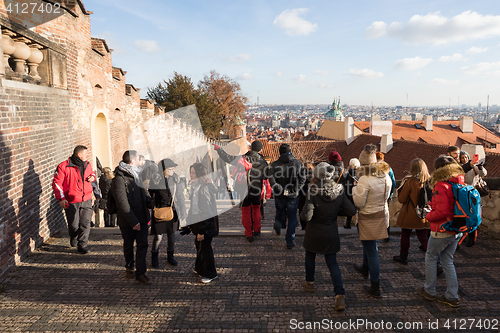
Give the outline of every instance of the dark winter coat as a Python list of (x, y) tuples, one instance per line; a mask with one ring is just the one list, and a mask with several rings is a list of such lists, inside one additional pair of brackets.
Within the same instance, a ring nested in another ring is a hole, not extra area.
[[(201, 183), (198, 198), (198, 207), (201, 214), (199, 215), (194, 215), (191, 209), (193, 205), (191, 204), (187, 219), (187, 222), (194, 235), (202, 234), (206, 237), (216, 237), (219, 233), (219, 223), (218, 219), (216, 198), (217, 190), (211, 182)], [(191, 190), (190, 199), (193, 200), (193, 190)]]
[(430, 225), (424, 219), (420, 219), (417, 215), (415, 208), (419, 200), (420, 191), (423, 185), (421, 183), (417, 178), (411, 176), (409, 177), (405, 177), (401, 185), (398, 189), (398, 201), (404, 205), (401, 207), (397, 221), (397, 225), (402, 228), (409, 229), (429, 229)]
[(273, 192), (276, 198), (294, 198), (298, 197), (299, 192), (305, 184), (307, 173), (302, 163), (294, 157), (292, 153), (285, 153), (280, 156), (279, 159), (272, 163), (270, 167), (270, 174), (273, 180), (271, 183), (273, 187)]
[[(221, 159), (227, 163), (234, 165), (237, 165), (240, 158), (246, 158), (252, 165), (252, 166), (248, 173), (248, 189), (247, 193), (252, 196), (260, 197), (261, 195), (263, 184), (263, 180), (267, 179), (266, 175), (268, 167), (268, 164), (260, 154), (254, 151), (249, 151), (243, 155), (234, 156), (227, 153), (221, 148), (217, 150), (217, 151)], [(245, 191), (244, 188), (241, 192)]]
[(108, 194), (110, 190), (111, 186), (112, 180), (108, 178), (105, 174), (102, 174), (99, 180), (99, 187), (101, 194), (101, 199), (106, 200), (108, 199)]
[[(426, 219), (430, 222), (431, 231), (439, 232), (440, 225), (453, 219), (454, 211), (454, 196), (452, 190), (452, 184), (447, 182), (464, 184), (464, 172), (461, 166), (457, 164), (449, 164), (436, 170), (433, 172), (430, 186), (433, 187), (433, 193), (431, 203), (431, 211), (426, 215)], [(453, 232), (447, 232), (453, 234)]]
[(350, 168), (345, 170), (346, 176), (345, 188), (345, 192), (349, 200), (353, 203), (352, 192), (353, 194), (353, 188), (355, 185), (356, 180), (357, 182), (356, 175), (356, 169), (352, 168)]
[(311, 184), (307, 200), (300, 215), (301, 219), (307, 222), (303, 244), (305, 249), (314, 253), (321, 254), (332, 254), (340, 251), (340, 242), (337, 223), (337, 215), (341, 208), (346, 216), (355, 216), (356, 210), (354, 206), (348, 199), (343, 190), (343, 186), (332, 180), (324, 180), (317, 184), (313, 183)]
[[(162, 179), (156, 189), (149, 189), (149, 193), (153, 199), (153, 208), (172, 207), (172, 194), (174, 190), (169, 188), (169, 183), (173, 183), (175, 187), (175, 200), (173, 202), (173, 208), (174, 216), (173, 220), (161, 222), (156, 221), (153, 213), (151, 228), (151, 233), (158, 235), (167, 233), (167, 230), (174, 231), (178, 229), (177, 221), (186, 219), (187, 215), (186, 210), (186, 206), (184, 196), (184, 184), (180, 180), (179, 176), (174, 173), (172, 177)], [(172, 179), (172, 181), (168, 180)]]
[(152, 204), (149, 199), (149, 197), (146, 193), (144, 188), (137, 185), (132, 174), (118, 167), (115, 170), (115, 176), (112, 181), (110, 192), (116, 204), (117, 212), (117, 222), (120, 227), (133, 227), (139, 223), (141, 224), (141, 228), (146, 227), (148, 222), (150, 221), (150, 213), (148, 208), (152, 208)]

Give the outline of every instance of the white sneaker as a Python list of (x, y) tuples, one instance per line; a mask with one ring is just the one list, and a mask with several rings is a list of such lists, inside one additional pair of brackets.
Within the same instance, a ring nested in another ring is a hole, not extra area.
[(200, 281), (201, 282), (205, 284), (209, 283), (214, 280), (218, 278), (218, 276), (212, 278), (202, 277)]

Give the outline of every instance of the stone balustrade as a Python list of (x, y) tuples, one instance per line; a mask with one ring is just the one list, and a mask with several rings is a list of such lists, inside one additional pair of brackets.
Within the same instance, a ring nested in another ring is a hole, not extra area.
[(1, 29), (2, 43), (2, 48), (1, 48), (3, 55), (1, 63), (2, 70), (0, 73), (4, 74), (8, 79), (21, 80), (26, 82), (33, 81), (39, 84), (42, 79), (38, 72), (38, 67), (44, 59), (41, 49), (44, 47), (23, 36), (4, 28)]

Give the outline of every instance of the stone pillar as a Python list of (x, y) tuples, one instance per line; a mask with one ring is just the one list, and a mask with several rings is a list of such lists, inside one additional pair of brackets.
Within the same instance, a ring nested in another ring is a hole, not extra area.
[(13, 61), (15, 62), (15, 66), (14, 70), (17, 74), (22, 75), (27, 75), (25, 68), (26, 60), (31, 56), (31, 51), (28, 45), (26, 44), (27, 40), (24, 38), (18, 38), (15, 42), (15, 50), (12, 54)]
[(37, 70), (40, 63), (42, 62), (43, 58), (43, 53), (39, 50), (43, 47), (37, 44), (30, 45), (30, 47), (31, 52), (30, 56), (27, 60), (27, 64), (29, 68), (29, 75), (35, 79), (37, 80), (41, 80), (41, 78)]
[(2, 64), (1, 66), (0, 64), (0, 73), (6, 74), (11, 73), (13, 72), (11, 68), (10, 69), (9, 61), (8, 61), (11, 55), (15, 50), (15, 44), (14, 40), (10, 37), (14, 34), (7, 30), (3, 29), (2, 32), (2, 54), (3, 60), (1, 60)]

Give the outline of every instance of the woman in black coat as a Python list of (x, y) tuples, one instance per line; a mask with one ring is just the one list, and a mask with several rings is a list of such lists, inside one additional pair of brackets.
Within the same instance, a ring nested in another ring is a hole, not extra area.
[(152, 246), (152, 265), (155, 269), (159, 267), (159, 248), (163, 233), (167, 235), (167, 262), (175, 267), (178, 264), (174, 257), (174, 234), (178, 227), (179, 221), (185, 220), (187, 215), (184, 194), (184, 184), (180, 180), (179, 176), (175, 172), (176, 163), (170, 159), (167, 158), (158, 163), (158, 171), (162, 174), (158, 185), (150, 183), (149, 193), (153, 198), (154, 208), (172, 207), (174, 215), (172, 220), (168, 221), (158, 221), (153, 212), (151, 227), (151, 232), (154, 236)]
[(195, 243), (197, 254), (195, 265), (194, 272), (200, 275), (202, 283), (209, 283), (218, 277), (215, 265), (213, 250), (211, 245), (213, 237), (217, 236), (219, 232), (219, 223), (218, 219), (216, 198), (217, 190), (208, 176), (207, 168), (202, 163), (195, 163), (190, 167), (191, 187), (190, 196), (191, 202), (187, 220), (189, 226), (184, 228), (180, 233), (184, 235), (192, 232), (196, 236)]
[(346, 216), (353, 216), (356, 211), (355, 207), (348, 199), (345, 193), (342, 185), (338, 183), (340, 174), (336, 171), (335, 167), (323, 161), (314, 168), (314, 177), (311, 183), (307, 200), (301, 214), (301, 218), (307, 222), (303, 245), (306, 250), (305, 259), (306, 279), (302, 284), (306, 291), (314, 291), (314, 284), (315, 262), (316, 254), (323, 254), (330, 273), (333, 284), (336, 297), (335, 302), (335, 310), (340, 311), (345, 310), (345, 291), (343, 287), (342, 276), (336, 258), (336, 253), (340, 251), (340, 242), (337, 224), (337, 215), (341, 209)]

